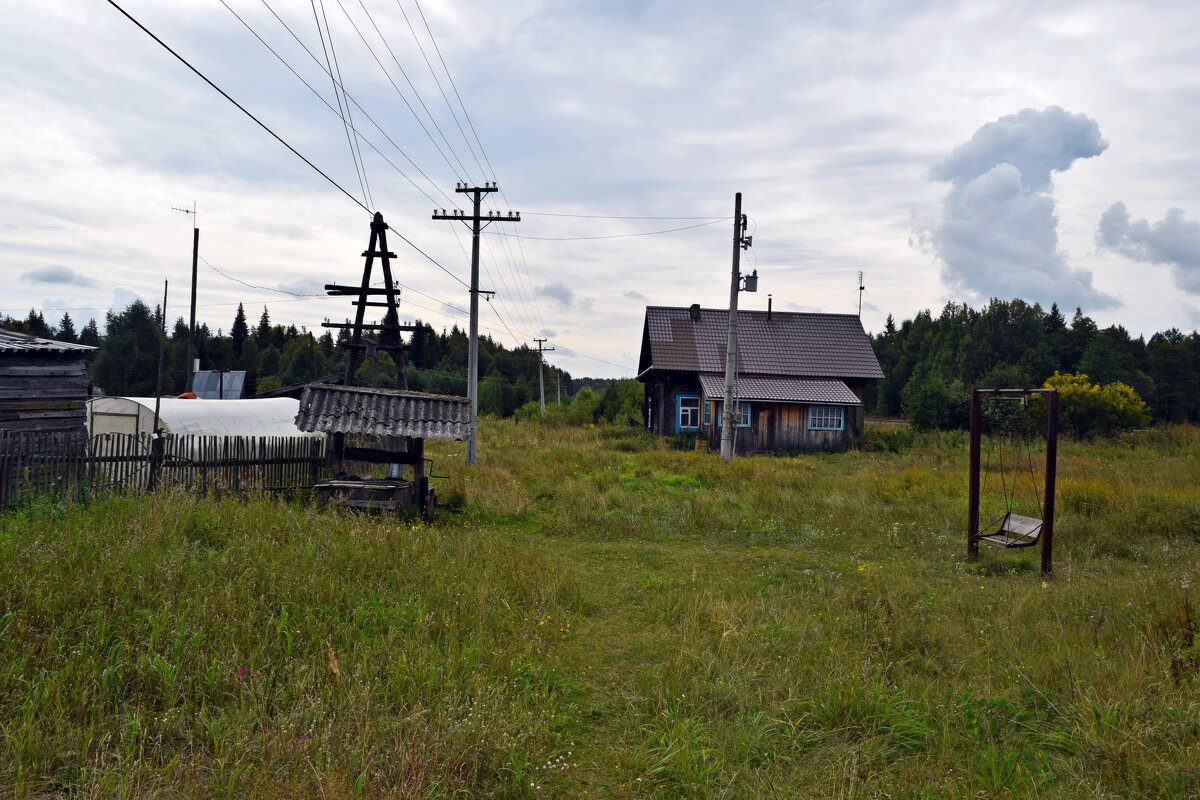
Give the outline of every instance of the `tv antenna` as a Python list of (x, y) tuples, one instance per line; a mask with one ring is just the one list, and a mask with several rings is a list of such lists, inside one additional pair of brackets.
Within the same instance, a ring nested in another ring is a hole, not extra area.
[(861, 319), (862, 295), (865, 290), (865, 286), (863, 282), (864, 274), (861, 270), (858, 273), (858, 283), (857, 290), (859, 295), (858, 302), (858, 315)]

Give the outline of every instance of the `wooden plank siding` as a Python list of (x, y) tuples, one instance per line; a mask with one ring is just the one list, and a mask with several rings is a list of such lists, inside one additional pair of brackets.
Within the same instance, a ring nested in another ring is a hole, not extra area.
[[(846, 407), (845, 426), (841, 431), (808, 429), (808, 404), (751, 402), (751, 426), (735, 430), (735, 452), (740, 454), (800, 453), (842, 451), (848, 449), (855, 433), (853, 422), (855, 416), (853, 407)], [(708, 427), (702, 424), (700, 435), (706, 439), (711, 450), (719, 450), (722, 428), (713, 421)], [(708, 398), (702, 398), (702, 402), (709, 402)]]
[(85, 407), (90, 392), (86, 364), (91, 353), (76, 352), (0, 354), (0, 430), (51, 431), (84, 431), (86, 418)]

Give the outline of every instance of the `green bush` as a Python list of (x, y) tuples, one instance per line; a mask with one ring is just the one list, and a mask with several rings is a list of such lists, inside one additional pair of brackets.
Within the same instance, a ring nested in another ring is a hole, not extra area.
[(1059, 419), (1060, 431), (1068, 435), (1084, 438), (1142, 427), (1150, 424), (1150, 413), (1145, 403), (1130, 386), (1120, 382), (1114, 382), (1101, 386), (1090, 382), (1087, 375), (1080, 373), (1061, 374), (1057, 371), (1045, 383), (1043, 388), (1057, 390), (1059, 395)]

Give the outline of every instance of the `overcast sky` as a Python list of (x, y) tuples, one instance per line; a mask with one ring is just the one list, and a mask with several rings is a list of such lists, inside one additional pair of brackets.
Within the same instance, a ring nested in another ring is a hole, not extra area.
[[(498, 293), (480, 317), (483, 330), (511, 347), (544, 335), (557, 350), (547, 358), (578, 376), (632, 376), (646, 304), (724, 306), (728, 301), (734, 192), (742, 191), (754, 241), (742, 267), (760, 273), (759, 294), (741, 294), (741, 307), (797, 310), (855, 313), (858, 270), (865, 272), (863, 324), (870, 331), (951, 300), (979, 304), (994, 296), (1050, 303), (1141, 334), (1200, 326), (1200, 4), (1193, 2), (725, 2), (553, 1), (324, 0), (324, 15), (357, 130), (373, 210), (458, 279), (468, 280), (470, 238), (462, 224), (431, 220), (432, 210), (463, 202), (455, 183), (499, 180), (493, 208), (521, 211), (521, 224), (490, 227), (484, 236), (482, 288)], [(169, 316), (186, 316), (192, 219), (171, 209), (197, 203), (201, 242), (199, 317), (227, 331), (240, 300), (254, 323), (266, 303), (273, 321), (312, 327), (350, 315), (348, 300), (297, 296), (320, 292), (324, 282), (357, 283), (369, 234), (367, 213), (229, 103), (106, 2), (12, 3), (0, 33), (0, 268), (5, 279), (0, 312), (20, 316), (37, 307), (55, 324), (67, 308), (79, 325), (138, 296), (155, 303), (170, 280)], [(305, 85), (218, 0), (122, 0), (123, 7), (361, 202), (360, 185), (309, 1), (225, 0), (312, 88)], [(463, 285), (393, 234), (403, 317), (449, 327), (470, 302)]]

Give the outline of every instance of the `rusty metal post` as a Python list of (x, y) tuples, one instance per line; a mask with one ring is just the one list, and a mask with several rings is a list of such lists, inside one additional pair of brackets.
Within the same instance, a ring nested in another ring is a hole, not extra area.
[(978, 531), (980, 494), (980, 445), (982, 424), (981, 403), (981, 391), (977, 388), (973, 388), (971, 394), (969, 461), (969, 488), (967, 555), (971, 559), (978, 557), (979, 545), (975, 537)]
[(1058, 428), (1058, 403), (1059, 399), (1057, 390), (1052, 390), (1045, 395), (1047, 402), (1047, 443), (1042, 527), (1041, 536), (1041, 572), (1046, 575), (1052, 573), (1052, 559), (1053, 529), (1055, 506), (1057, 448)]

